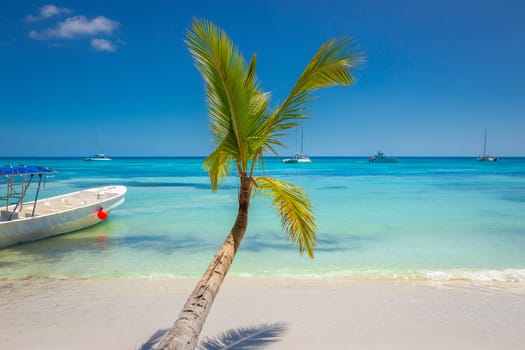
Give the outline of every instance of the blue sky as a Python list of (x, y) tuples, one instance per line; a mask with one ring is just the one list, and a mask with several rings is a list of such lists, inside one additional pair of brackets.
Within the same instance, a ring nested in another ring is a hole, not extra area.
[[(304, 123), (305, 152), (313, 156), (331, 155), (348, 156), (371, 155), (379, 149), (396, 156), (444, 156), (477, 155), (482, 151), (483, 129), (488, 128), (488, 152), (502, 156), (525, 156), (525, 1), (364, 1), (339, 0), (227, 1), (47, 1), (1, 0), (0, 7), (0, 156), (84, 156), (95, 152), (98, 134), (98, 151), (114, 156), (196, 156), (208, 154), (212, 148), (202, 82), (183, 41), (193, 17), (207, 18), (223, 28), (246, 56), (258, 55), (257, 74), (264, 90), (272, 92), (274, 102), (283, 100), (311, 57), (322, 43), (333, 37), (353, 36), (367, 55), (367, 63), (358, 73), (358, 84), (349, 88), (332, 88), (319, 91), (320, 98), (313, 103), (312, 118)], [(283, 140), (291, 148), (280, 151), (285, 157), (295, 150), (295, 135)]]

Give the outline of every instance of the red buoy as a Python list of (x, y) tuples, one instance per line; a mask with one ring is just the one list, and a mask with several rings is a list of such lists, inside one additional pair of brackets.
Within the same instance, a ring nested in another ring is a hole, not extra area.
[(108, 213), (107, 211), (103, 209), (99, 209), (97, 213), (98, 218), (101, 220), (106, 220), (108, 217)]

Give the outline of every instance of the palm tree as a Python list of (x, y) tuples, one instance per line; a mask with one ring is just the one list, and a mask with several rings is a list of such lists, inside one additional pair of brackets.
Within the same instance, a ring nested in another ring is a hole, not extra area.
[(233, 227), (190, 296), (178, 318), (159, 345), (158, 349), (194, 349), (203, 326), (212, 304), (239, 248), (247, 228), (250, 200), (253, 194), (272, 197), (271, 204), (280, 215), (283, 228), (289, 239), (297, 245), (301, 254), (305, 251), (312, 259), (316, 240), (316, 222), (311, 204), (305, 191), (294, 185), (275, 178), (253, 176), (257, 165), (264, 168), (263, 155), (269, 153), (277, 155), (274, 147), (283, 145), (279, 140), (288, 129), (296, 127), (299, 121), (307, 118), (307, 105), (314, 98), (313, 94), (318, 88), (340, 85), (352, 85), (355, 80), (350, 70), (363, 60), (351, 40), (345, 38), (331, 40), (323, 44), (311, 60), (287, 98), (275, 108), (270, 108), (270, 94), (262, 91), (255, 75), (256, 55), (247, 63), (224, 31), (209, 21), (195, 19), (187, 33), (186, 43), (198, 69), (204, 78), (211, 132), (217, 148), (204, 160), (204, 167), (208, 171), (213, 192), (217, 190), (222, 179), (234, 172), (240, 181), (238, 193), (238, 213)]

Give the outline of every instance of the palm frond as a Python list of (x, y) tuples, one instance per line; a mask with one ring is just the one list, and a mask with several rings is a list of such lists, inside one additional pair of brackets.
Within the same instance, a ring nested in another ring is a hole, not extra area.
[[(204, 78), (208, 103), (208, 110), (210, 117), (210, 129), (215, 138), (215, 143), (219, 144), (226, 143), (228, 147), (237, 152), (239, 160), (243, 165), (247, 163), (247, 147), (248, 131), (250, 127), (249, 118), (250, 89), (245, 88), (245, 83), (254, 80), (241, 54), (223, 30), (216, 26), (210, 21), (195, 19), (187, 35), (186, 42), (194, 59), (196, 67)], [(254, 60), (250, 67), (254, 65)]]
[(265, 196), (270, 196), (272, 199), (271, 205), (275, 208), (281, 217), (281, 223), (290, 240), (298, 245), (301, 255), (305, 250), (309, 257), (314, 258), (313, 250), (316, 245), (316, 221), (311, 203), (307, 198), (307, 194), (304, 190), (297, 186), (287, 182), (273, 178), (263, 177), (254, 178), (257, 185), (256, 189), (256, 193)]
[(245, 82), (245, 86), (248, 88), (256, 88), (259, 86), (258, 85), (255, 74), (256, 64), (257, 60), (257, 56), (254, 54), (251, 59), (248, 68), (247, 76)]
[(353, 74), (353, 70), (361, 65), (365, 60), (363, 55), (359, 50), (354, 42), (349, 38), (342, 38), (338, 39), (333, 39), (323, 44), (311, 60), (301, 75), (298, 81), (286, 99), (273, 113), (268, 122), (269, 131), (274, 139), (276, 135), (280, 135), (283, 131), (297, 126), (297, 121), (308, 117), (309, 102), (316, 98), (313, 94), (317, 89), (332, 86), (347, 86), (355, 83), (355, 78)]
[(230, 172), (231, 167), (231, 163), (234, 158), (226, 151), (220, 144), (204, 161), (204, 167), (208, 172), (213, 192), (216, 192), (219, 184)]

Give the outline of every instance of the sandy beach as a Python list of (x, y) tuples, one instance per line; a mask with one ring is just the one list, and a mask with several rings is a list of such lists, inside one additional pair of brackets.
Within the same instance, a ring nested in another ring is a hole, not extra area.
[[(238, 330), (242, 337), (251, 336), (251, 349), (522, 349), (525, 342), (525, 286), (521, 284), (482, 284), (384, 281), (231, 279), (226, 280), (209, 316), (201, 338), (205, 349), (215, 348), (205, 342), (207, 338), (215, 338), (229, 331)], [(109, 349), (152, 349), (156, 338), (172, 324), (194, 285), (195, 280), (73, 280), (29, 279), (27, 280), (0, 280), (0, 349)]]

